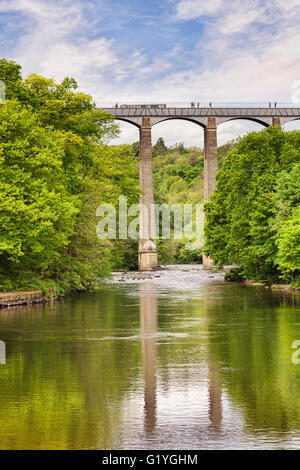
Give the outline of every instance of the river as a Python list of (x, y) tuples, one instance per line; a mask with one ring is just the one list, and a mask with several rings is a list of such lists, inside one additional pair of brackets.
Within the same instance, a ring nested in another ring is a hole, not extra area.
[(0, 340), (6, 344), (6, 364), (0, 364), (0, 449), (285, 449), (300, 448), (300, 366), (293, 343), (300, 338), (300, 294), (272, 291), (259, 287), (250, 287), (224, 282), (222, 273), (203, 272), (200, 265), (188, 266), (169, 266), (151, 274), (143, 273), (115, 274), (113, 280), (100, 286), (96, 291), (74, 295), (50, 304), (11, 308), (0, 311)]

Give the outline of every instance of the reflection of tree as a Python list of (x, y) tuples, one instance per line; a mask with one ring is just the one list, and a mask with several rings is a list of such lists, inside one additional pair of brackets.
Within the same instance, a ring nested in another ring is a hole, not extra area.
[[(1, 333), (8, 346), (7, 364), (0, 371), (1, 406), (0, 411), (0, 448), (40, 449), (95, 448), (110, 448), (118, 442), (115, 433), (123, 422), (124, 402), (127, 392), (137, 380), (138, 368), (128, 369), (128, 364), (135, 364), (141, 362), (141, 354), (139, 344), (124, 340), (100, 340), (104, 330), (106, 336), (115, 335), (116, 330), (126, 321), (133, 328), (139, 328), (138, 308), (133, 301), (124, 320), (124, 304), (128, 305), (130, 299), (121, 291), (112, 294), (104, 289), (100, 294), (90, 294), (63, 300), (56, 304), (28, 309), (19, 309), (2, 318)], [(14, 341), (10, 342), (10, 329), (14, 332)], [(5, 408), (2, 404), (5, 396)], [(93, 341), (86, 339), (93, 336)]]
[[(157, 421), (157, 383), (156, 379), (157, 357), (157, 305), (155, 285), (140, 284), (139, 305), (135, 296), (127, 295), (128, 286), (117, 289), (106, 287), (99, 293), (84, 294), (45, 306), (11, 310), (9, 314), (1, 313), (1, 339), (7, 344), (7, 364), (0, 367), (0, 448), (121, 448), (130, 409), (130, 392), (134, 395), (140, 384), (139, 378), (142, 363), (144, 372), (145, 432), (153, 432)], [(281, 432), (292, 429), (298, 432), (300, 425), (300, 399), (299, 395), (300, 365), (292, 365), (291, 356), (294, 351), (291, 347), (294, 340), (300, 339), (299, 298), (291, 294), (285, 295), (260, 289), (242, 287), (226, 283), (208, 287), (205, 296), (196, 301), (183, 294), (181, 302), (167, 295), (159, 305), (159, 327), (161, 331), (170, 331), (181, 322), (180, 332), (188, 332), (188, 338), (169, 338), (167, 346), (159, 350), (160, 381), (165, 391), (172, 388), (189, 389), (205, 370), (204, 364), (208, 364), (210, 416), (212, 426), (215, 431), (221, 430), (222, 410), (221, 390), (225, 390), (237, 410), (241, 410), (249, 430), (263, 429)], [(142, 345), (137, 341), (102, 338), (135, 334), (142, 330)], [(206, 326), (197, 322), (205, 310)], [(172, 364), (185, 366), (180, 373), (172, 368)], [(207, 339), (199, 336), (207, 328)], [(207, 349), (202, 347), (207, 340)]]
[(209, 316), (209, 325), (210, 349), (214, 357), (214, 361), (222, 365), (222, 382), (233, 401), (243, 413), (245, 422), (252, 431), (256, 429), (274, 430), (278, 432), (283, 432), (292, 429), (299, 429), (300, 423), (300, 399), (299, 394), (300, 368), (292, 364), (291, 357), (292, 352), (291, 345), (294, 340), (300, 338), (300, 325), (296, 315), (295, 302), (296, 296), (267, 291), (260, 288), (245, 288), (235, 285), (224, 285), (223, 292), (213, 305), (207, 305), (207, 319)]
[(153, 431), (156, 423), (156, 389), (157, 385), (156, 378), (156, 370), (157, 364), (156, 360), (157, 348), (156, 340), (157, 326), (157, 294), (155, 285), (151, 283), (145, 283), (140, 285), (139, 292), (140, 316), (142, 339), (142, 351), (144, 378), (145, 421), (145, 427), (146, 431)]

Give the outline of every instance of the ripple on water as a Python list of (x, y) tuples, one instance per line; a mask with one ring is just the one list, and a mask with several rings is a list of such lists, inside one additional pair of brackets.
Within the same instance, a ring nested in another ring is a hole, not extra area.
[(90, 341), (100, 341), (121, 340), (136, 340), (154, 338), (168, 338), (166, 337), (184, 338), (190, 336), (188, 333), (181, 333), (161, 332), (157, 332), (155, 333), (147, 334), (143, 334), (128, 336), (108, 336), (100, 338), (94, 337), (90, 337), (84, 338)]

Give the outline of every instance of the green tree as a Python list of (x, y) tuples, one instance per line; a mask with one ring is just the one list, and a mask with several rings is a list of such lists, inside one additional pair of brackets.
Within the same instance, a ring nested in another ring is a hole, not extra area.
[(26, 272), (37, 270), (39, 274), (44, 275), (54, 263), (57, 263), (68, 243), (69, 237), (73, 235), (76, 219), (80, 205), (79, 198), (68, 193), (66, 186), (66, 177), (63, 170), (64, 146), (59, 134), (43, 128), (34, 114), (14, 101), (8, 101), (6, 105), (0, 106), (0, 223), (1, 227), (0, 244), (0, 250), (2, 281), (10, 277), (15, 278), (18, 286), (26, 276)]
[[(274, 226), (275, 208), (275, 201), (276, 183), (287, 170), (292, 170), (300, 158), (299, 141), (299, 132), (288, 133), (278, 128), (271, 127), (263, 131), (251, 133), (239, 140), (235, 148), (227, 154), (222, 167), (217, 176), (217, 189), (212, 196), (211, 201), (207, 206), (206, 243), (205, 252), (219, 264), (236, 263), (243, 266), (243, 275), (247, 278), (274, 280), (278, 279), (280, 275), (277, 262), (277, 230)], [(282, 205), (279, 199), (276, 204)], [(284, 207), (290, 204), (286, 202)]]
[(0, 124), (1, 128), (0, 143), (0, 180), (1, 226), (5, 227), (0, 240), (1, 272), (0, 277), (2, 290), (39, 287), (41, 281), (56, 283), (59, 292), (87, 288), (97, 279), (107, 274), (114, 263), (115, 247), (118, 242), (103, 242), (96, 237), (96, 207), (106, 201), (116, 205), (120, 195), (125, 195), (134, 203), (138, 198), (138, 170), (132, 150), (129, 146), (109, 146), (104, 143), (118, 134), (118, 128), (112, 116), (98, 109), (90, 96), (77, 91), (78, 86), (75, 80), (67, 77), (59, 85), (52, 80), (34, 74), (22, 81), (20, 65), (4, 60), (0, 61), (0, 77), (7, 85), (10, 99), (1, 107)]
[[(155, 202), (159, 204), (167, 203), (168, 205), (189, 203), (194, 204), (203, 203), (203, 150), (197, 147), (185, 148), (181, 143), (171, 148), (169, 148), (161, 154), (156, 155), (153, 159), (154, 180), (155, 194)], [(201, 262), (201, 250), (196, 250), (192, 251), (186, 249), (186, 244), (188, 240), (170, 240), (158, 239), (158, 248), (159, 262), (165, 264), (180, 263)], [(171, 217), (171, 227), (173, 227), (173, 217)]]
[(162, 155), (166, 153), (167, 152), (167, 148), (165, 144), (164, 140), (161, 136), (157, 141), (155, 145), (153, 147), (153, 152), (152, 150), (153, 156)]
[(22, 93), (22, 81), (21, 66), (17, 64), (13, 61), (9, 61), (4, 58), (0, 60), (0, 79), (5, 83), (6, 89), (6, 98), (9, 99), (20, 97)]
[(138, 161), (140, 150), (140, 143), (137, 141), (132, 144), (131, 145), (132, 150), (133, 154), (136, 158)]
[(293, 210), (291, 217), (284, 221), (277, 232), (275, 241), (278, 249), (278, 252), (275, 260), (283, 274), (285, 279), (289, 279), (293, 282), (297, 278), (297, 283), (299, 283), (300, 263), (300, 205)]

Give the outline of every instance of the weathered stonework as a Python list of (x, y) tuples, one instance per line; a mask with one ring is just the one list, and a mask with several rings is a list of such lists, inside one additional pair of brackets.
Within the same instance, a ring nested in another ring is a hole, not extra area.
[(143, 116), (142, 121), (142, 125), (140, 128), (140, 158), (139, 169), (140, 185), (142, 192), (140, 196), (140, 203), (146, 208), (146, 212), (141, 211), (140, 218), (139, 257), (138, 255), (139, 269), (141, 271), (155, 270), (158, 267), (157, 256), (155, 226), (155, 218), (152, 212), (154, 205), (153, 171), (152, 162), (151, 124), (149, 116)]
[(157, 258), (157, 252), (147, 252), (139, 251), (138, 257), (139, 265), (138, 263), (139, 269), (139, 271), (151, 271), (157, 269), (158, 265)]
[(208, 124), (204, 131), (204, 201), (208, 202), (212, 193), (213, 193), (216, 187), (216, 174), (218, 170), (218, 163), (217, 140), (217, 132), (216, 121), (215, 117), (208, 117)]
[[(210, 198), (216, 187), (216, 174), (218, 170), (218, 162), (217, 139), (217, 133), (216, 118), (211, 116), (208, 119), (208, 124), (204, 131), (204, 201), (207, 202), (211, 199)], [(206, 270), (211, 269), (215, 267), (213, 261), (203, 253), (203, 269)]]
[(16, 292), (0, 293), (0, 308), (19, 305), (24, 305), (41, 302), (45, 299), (42, 291), (37, 290), (37, 291), (20, 292)]
[(272, 121), (272, 126), (278, 127), (279, 126), (280, 128), (281, 124), (281, 120), (280, 116), (273, 116)]
[(175, 119), (184, 119), (195, 123), (205, 128), (209, 117), (215, 117), (217, 125), (233, 120), (238, 119), (248, 120), (256, 122), (266, 127), (272, 125), (272, 118), (281, 117), (281, 125), (300, 118), (300, 107), (265, 107), (261, 107), (255, 108), (251, 106), (247, 108), (247, 102), (245, 105), (240, 107), (198, 107), (200, 108), (169, 107), (156, 109), (122, 108), (101, 108), (114, 116), (119, 120), (123, 120), (132, 124), (138, 127), (142, 126), (142, 117), (146, 116), (150, 117), (150, 122), (152, 126), (166, 120)]

